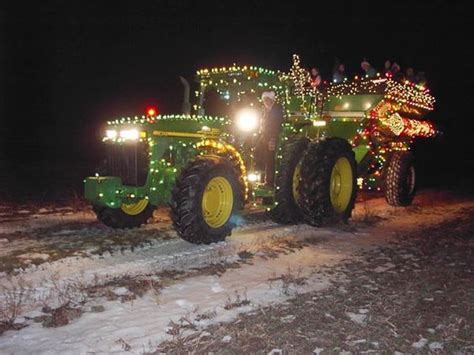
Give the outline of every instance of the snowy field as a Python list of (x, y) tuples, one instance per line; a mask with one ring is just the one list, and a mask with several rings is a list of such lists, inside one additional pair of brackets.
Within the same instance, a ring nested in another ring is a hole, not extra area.
[(21, 303), (15, 309), (17, 316), (0, 336), (0, 353), (17, 354), (40, 353), (46, 354), (120, 352), (141, 353), (155, 351), (159, 344), (174, 337), (189, 334), (221, 322), (231, 322), (241, 313), (250, 313), (270, 304), (283, 304), (296, 295), (323, 290), (344, 277), (341, 273), (328, 274), (319, 272), (322, 268), (333, 268), (362, 250), (369, 250), (389, 243), (400, 234), (441, 222), (455, 215), (461, 210), (474, 208), (474, 201), (455, 197), (448, 194), (430, 191), (420, 195), (411, 207), (403, 209), (389, 208), (381, 197), (358, 203), (351, 224), (329, 228), (315, 228), (305, 225), (282, 226), (269, 221), (264, 215), (251, 213), (245, 216), (241, 226), (224, 242), (206, 246), (190, 244), (179, 239), (171, 228), (166, 210), (157, 210), (151, 224), (141, 229), (130, 231), (114, 231), (99, 224), (90, 210), (18, 210), (13, 213), (0, 205), (3, 220), (0, 224), (0, 300), (3, 314), (11, 313), (14, 302), (21, 295)]

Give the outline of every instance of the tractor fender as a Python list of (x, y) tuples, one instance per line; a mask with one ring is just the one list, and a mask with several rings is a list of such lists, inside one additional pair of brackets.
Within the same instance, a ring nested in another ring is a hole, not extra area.
[(222, 142), (215, 140), (207, 139), (195, 145), (200, 155), (223, 157), (231, 161), (240, 174), (240, 180), (243, 187), (244, 197), (245, 202), (248, 197), (248, 190), (249, 192), (247, 177), (247, 173), (246, 169), (245, 164), (240, 154), (235, 147), (230, 144)]

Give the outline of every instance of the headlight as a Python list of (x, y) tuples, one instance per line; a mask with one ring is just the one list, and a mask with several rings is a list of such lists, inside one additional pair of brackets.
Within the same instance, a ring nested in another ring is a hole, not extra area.
[(115, 130), (106, 130), (106, 138), (109, 139), (115, 139), (117, 136), (117, 131)]
[(124, 139), (125, 140), (137, 140), (139, 137), (139, 133), (137, 129), (130, 129), (126, 130), (121, 130), (120, 133), (120, 138)]
[(260, 182), (261, 178), (261, 176), (259, 172), (249, 172), (247, 176), (248, 181), (251, 183), (253, 183)]
[(241, 130), (245, 132), (248, 132), (254, 130), (258, 127), (259, 121), (259, 116), (256, 110), (247, 108), (249, 109), (243, 109), (238, 112), (236, 117), (236, 121), (237, 127)]

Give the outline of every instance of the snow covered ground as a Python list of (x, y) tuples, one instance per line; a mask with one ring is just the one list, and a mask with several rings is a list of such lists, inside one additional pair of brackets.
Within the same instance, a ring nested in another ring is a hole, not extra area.
[[(314, 228), (306, 225), (280, 226), (263, 218), (238, 228), (227, 241), (207, 246), (193, 245), (178, 239), (164, 222), (153, 223), (140, 230), (129, 232), (124, 240), (143, 234), (155, 236), (139, 247), (132, 248), (113, 245), (112, 252), (94, 253), (94, 244), (79, 244), (82, 253), (48, 260), (52, 254), (46, 253), (46, 259), (14, 273), (3, 271), (0, 286), (6, 288), (20, 281), (33, 290), (33, 298), (37, 301), (47, 292), (50, 297), (61, 290), (57, 287), (73, 281), (82, 287), (103, 285), (112, 280), (143, 277), (156, 280), (161, 285), (159, 290), (150, 290), (139, 297), (122, 298), (132, 291), (118, 284), (111, 289), (120, 298), (90, 297), (81, 303), (72, 298), (74, 304), (82, 308), (82, 315), (63, 326), (50, 328), (34, 322), (30, 318), (43, 315), (41, 302), (30, 302), (18, 320), (28, 325), (20, 330), (8, 330), (0, 336), (0, 353), (75, 353), (124, 351), (134, 353), (153, 351), (160, 342), (172, 336), (174, 324), (193, 324), (188, 328), (199, 327), (233, 319), (241, 312), (250, 312), (263, 305), (283, 302), (296, 292), (300, 293), (327, 288), (332, 279), (317, 272), (322, 267), (330, 267), (352, 256), (355, 251), (386, 243), (399, 233), (435, 223), (447, 218), (463, 208), (474, 208), (474, 202), (452, 199), (438, 201), (430, 195), (422, 195), (413, 206), (407, 209), (388, 208), (381, 198), (358, 204), (353, 222), (348, 226), (329, 228)], [(30, 216), (0, 224), (0, 249), (0, 256), (6, 257), (35, 251), (24, 249), (26, 245), (36, 245), (39, 251), (46, 244), (54, 245), (71, 241), (113, 237), (118, 233), (98, 226), (90, 212), (78, 212), (65, 215)], [(198, 272), (210, 266), (222, 265), (219, 272)], [(177, 279), (169, 278), (165, 272), (179, 271), (184, 274)], [(42, 237), (29, 239), (30, 234)]]

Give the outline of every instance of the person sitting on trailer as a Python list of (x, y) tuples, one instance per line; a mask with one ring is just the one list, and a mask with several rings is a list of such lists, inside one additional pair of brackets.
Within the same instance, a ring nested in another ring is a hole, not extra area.
[(310, 69), (310, 84), (313, 89), (318, 88), (322, 83), (322, 79), (318, 68), (314, 67)]
[(376, 71), (367, 60), (364, 59), (361, 64), (361, 68), (363, 69), (363, 75), (367, 78), (372, 78), (376, 77)]
[(343, 63), (337, 63), (333, 71), (333, 75), (332, 79), (333, 83), (337, 83), (335, 84), (341, 83), (344, 81), (345, 77), (345, 67)]

